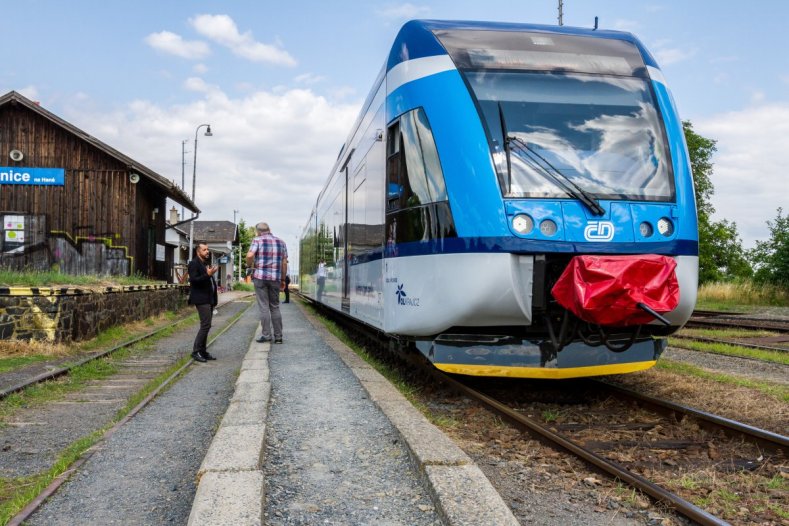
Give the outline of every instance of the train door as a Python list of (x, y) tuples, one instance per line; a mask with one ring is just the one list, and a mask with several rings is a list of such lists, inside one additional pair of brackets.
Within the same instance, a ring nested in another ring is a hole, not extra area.
[(341, 308), (343, 312), (350, 313), (350, 272), (349, 249), (349, 241), (348, 237), (349, 231), (349, 202), (352, 192), (351, 185), (349, 164), (355, 150), (351, 150), (341, 169), (344, 179), (344, 200), (343, 198), (344, 211), (343, 215), (344, 219), (341, 224), (341, 239), (343, 256), (341, 261), (342, 271), (342, 295)]

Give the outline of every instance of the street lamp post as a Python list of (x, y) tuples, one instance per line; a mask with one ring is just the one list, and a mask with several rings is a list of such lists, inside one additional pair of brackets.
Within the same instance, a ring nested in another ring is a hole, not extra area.
[[(185, 194), (185, 154), (187, 153), (185, 149), (185, 145), (189, 140), (182, 140), (182, 182), (181, 189)], [(183, 205), (181, 208), (181, 215), (180, 219), (182, 222), (185, 218), (185, 209)]]
[(236, 216), (240, 211), (234, 209), (233, 214), (234, 212), (234, 224), (236, 228), (236, 233), (238, 237), (237, 249), (238, 251), (238, 282), (241, 283), (241, 241), (240, 232), (238, 228), (238, 224), (236, 222)]
[[(191, 196), (193, 204), (195, 202), (196, 172), (197, 144), (197, 138), (199, 129), (206, 126), (205, 136), (212, 136), (210, 124), (201, 124), (195, 129), (194, 150), (193, 171), (192, 192)], [(190, 260), (193, 256), (193, 241), (194, 219), (190, 223), (189, 246), (189, 256)]]

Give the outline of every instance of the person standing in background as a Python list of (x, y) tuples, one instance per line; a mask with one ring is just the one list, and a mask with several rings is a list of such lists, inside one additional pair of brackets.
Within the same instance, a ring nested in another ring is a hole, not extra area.
[(268, 223), (261, 222), (256, 225), (257, 235), (252, 241), (246, 257), (247, 266), (254, 269), (252, 277), (261, 317), (261, 336), (255, 340), (260, 343), (271, 341), (273, 328), (273, 343), (278, 344), (283, 343), (282, 334), (282, 319), (279, 307), (279, 292), (285, 288), (288, 258), (286, 245), (284, 241), (272, 235)]
[(321, 258), (318, 266), (317, 273), (317, 298), (318, 302), (321, 302), (322, 297), (325, 285), (326, 276), (327, 276), (325, 261), (323, 258)]
[(206, 243), (198, 243), (195, 248), (192, 260), (188, 263), (188, 271), (190, 286), (188, 303), (196, 306), (200, 322), (200, 326), (193, 345), (192, 358), (199, 363), (217, 359), (207, 351), (207, 339), (212, 323), (214, 308), (218, 303), (217, 286), (214, 275), (218, 270), (218, 265), (207, 266), (211, 254)]
[(290, 302), (289, 297), (289, 286), (291, 282), (290, 277), (286, 274), (285, 279), (284, 293), (285, 297), (283, 303), (288, 303)]

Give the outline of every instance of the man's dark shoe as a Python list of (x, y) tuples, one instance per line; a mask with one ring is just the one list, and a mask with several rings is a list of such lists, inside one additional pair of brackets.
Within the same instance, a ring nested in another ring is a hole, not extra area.
[(283, 339), (281, 338), (274, 340), (274, 344), (281, 344), (283, 343)]
[(260, 337), (255, 340), (255, 341), (259, 343), (263, 343), (271, 341), (271, 338), (260, 336)]
[(202, 356), (198, 353), (195, 352), (191, 353), (191, 356), (194, 361), (205, 363), (208, 360)]
[(216, 357), (206, 351), (205, 351), (201, 353), (201, 356), (207, 360), (216, 360)]

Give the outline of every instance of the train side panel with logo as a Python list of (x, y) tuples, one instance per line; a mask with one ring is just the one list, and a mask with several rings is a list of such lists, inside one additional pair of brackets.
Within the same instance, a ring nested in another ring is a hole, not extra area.
[(458, 374), (544, 378), (563, 378), (632, 372), (652, 367), (665, 347), (665, 337), (683, 326), (695, 306), (698, 266), (698, 237), (692, 177), (681, 122), (659, 67), (637, 39), (629, 33), (519, 24), (434, 21), (412, 21), (403, 26), (318, 199), (300, 241), (301, 288), (308, 297), (418, 348), (439, 369)]

